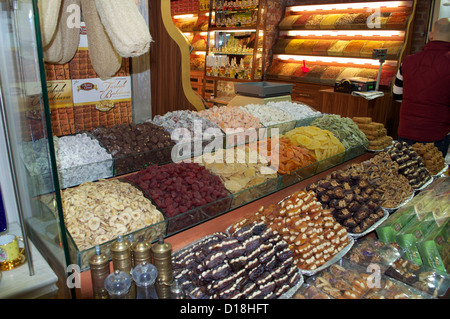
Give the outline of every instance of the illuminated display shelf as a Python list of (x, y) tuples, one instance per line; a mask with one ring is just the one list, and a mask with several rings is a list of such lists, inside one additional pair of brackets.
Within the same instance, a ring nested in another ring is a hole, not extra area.
[[(343, 75), (350, 76), (363, 76), (376, 80), (380, 63), (379, 59), (372, 59), (373, 49), (387, 49), (386, 60), (383, 65), (380, 83), (382, 89), (390, 89), (402, 56), (406, 55), (406, 50), (415, 9), (415, 1), (379, 1), (377, 2), (365, 2), (312, 5), (302, 5), (286, 7), (285, 15), (279, 24), (279, 36), (272, 49), (273, 56), (271, 65), (266, 72), (266, 79), (291, 80), (301, 82), (317, 83), (323, 85), (331, 85)], [(301, 71), (304, 66), (310, 69), (311, 73)]]

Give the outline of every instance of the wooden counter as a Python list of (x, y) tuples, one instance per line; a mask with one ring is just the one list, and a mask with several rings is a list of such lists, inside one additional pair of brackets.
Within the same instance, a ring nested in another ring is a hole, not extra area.
[(394, 136), (397, 131), (396, 126), (395, 128), (393, 109), (391, 105), (393, 100), (389, 92), (385, 92), (384, 96), (372, 100), (368, 100), (362, 97), (354, 96), (349, 93), (334, 92), (334, 88), (324, 89), (319, 91), (320, 95), (320, 102), (317, 110), (323, 113), (337, 114), (346, 117), (371, 117), (374, 122), (383, 123), (387, 130), (389, 136)]

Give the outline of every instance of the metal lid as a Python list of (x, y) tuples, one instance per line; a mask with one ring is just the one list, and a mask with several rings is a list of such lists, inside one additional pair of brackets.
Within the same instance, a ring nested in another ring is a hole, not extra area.
[(109, 261), (107, 256), (103, 254), (101, 254), (101, 251), (99, 246), (96, 246), (95, 249), (95, 254), (90, 258), (89, 263), (92, 266), (97, 266), (102, 265)]
[(135, 253), (145, 253), (151, 250), (151, 244), (147, 241), (146, 241), (142, 238), (140, 238), (139, 241), (133, 243), (131, 247), (132, 251)]
[(131, 243), (128, 240), (124, 239), (122, 235), (120, 235), (116, 238), (118, 239), (110, 246), (110, 249), (111, 253), (117, 252), (121, 252), (126, 250), (130, 248)]
[(160, 235), (158, 239), (158, 242), (153, 245), (152, 247), (152, 251), (154, 254), (154, 256), (160, 254), (166, 254), (172, 251), (172, 247), (169, 243), (164, 241), (163, 235)]

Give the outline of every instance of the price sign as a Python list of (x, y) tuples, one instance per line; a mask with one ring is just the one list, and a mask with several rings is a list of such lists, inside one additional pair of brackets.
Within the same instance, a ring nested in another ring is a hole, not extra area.
[(387, 54), (387, 49), (373, 49), (372, 57), (373, 59), (377, 59), (384, 62)]

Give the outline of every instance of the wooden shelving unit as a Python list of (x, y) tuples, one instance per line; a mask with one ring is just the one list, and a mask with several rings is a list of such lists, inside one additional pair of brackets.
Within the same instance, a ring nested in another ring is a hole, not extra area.
[[(399, 66), (404, 56), (409, 53), (416, 5), (416, 0), (394, 1), (342, 3), (313, 5), (290, 6), (285, 8), (285, 15), (279, 24), (278, 39), (272, 48), (273, 58), (265, 76), (265, 80), (293, 83), (292, 100), (306, 103), (320, 111), (349, 117), (356, 116), (371, 116), (384, 124), (392, 136), (396, 136), (398, 116), (391, 94), (391, 89)], [(370, 101), (347, 94), (335, 94), (333, 88), (336, 81), (351, 77), (363, 77), (376, 81), (380, 65), (380, 60), (372, 58), (373, 49), (383, 49), (387, 49), (387, 56), (382, 68), (379, 89), (385, 93), (385, 97)], [(305, 73), (302, 69), (304, 65), (311, 71)], [(356, 108), (351, 105), (361, 105)]]
[[(234, 8), (230, 9), (221, 7), (222, 1), (215, 1), (211, 0), (210, 6), (209, 17), (205, 67), (205, 87), (208, 80), (214, 82), (214, 100), (209, 102), (222, 101), (218, 104), (226, 104), (231, 98), (234, 93), (232, 87), (234, 82), (253, 82), (262, 80), (262, 68), (264, 64), (265, 54), (264, 28), (266, 0), (259, 0), (256, 7), (248, 8)], [(220, 66), (211, 65), (209, 57), (226, 57), (226, 65), (222, 67), (222, 73), (219, 72)], [(220, 90), (220, 82), (227, 82), (228, 89), (226, 93)], [(235, 41), (238, 47), (234, 50), (223, 50)], [(248, 18), (244, 18), (240, 21), (240, 15), (247, 15)], [(232, 68), (233, 61), (236, 61), (236, 68)], [(217, 67), (217, 71), (213, 70)], [(225, 73), (223, 68), (226, 68)]]

